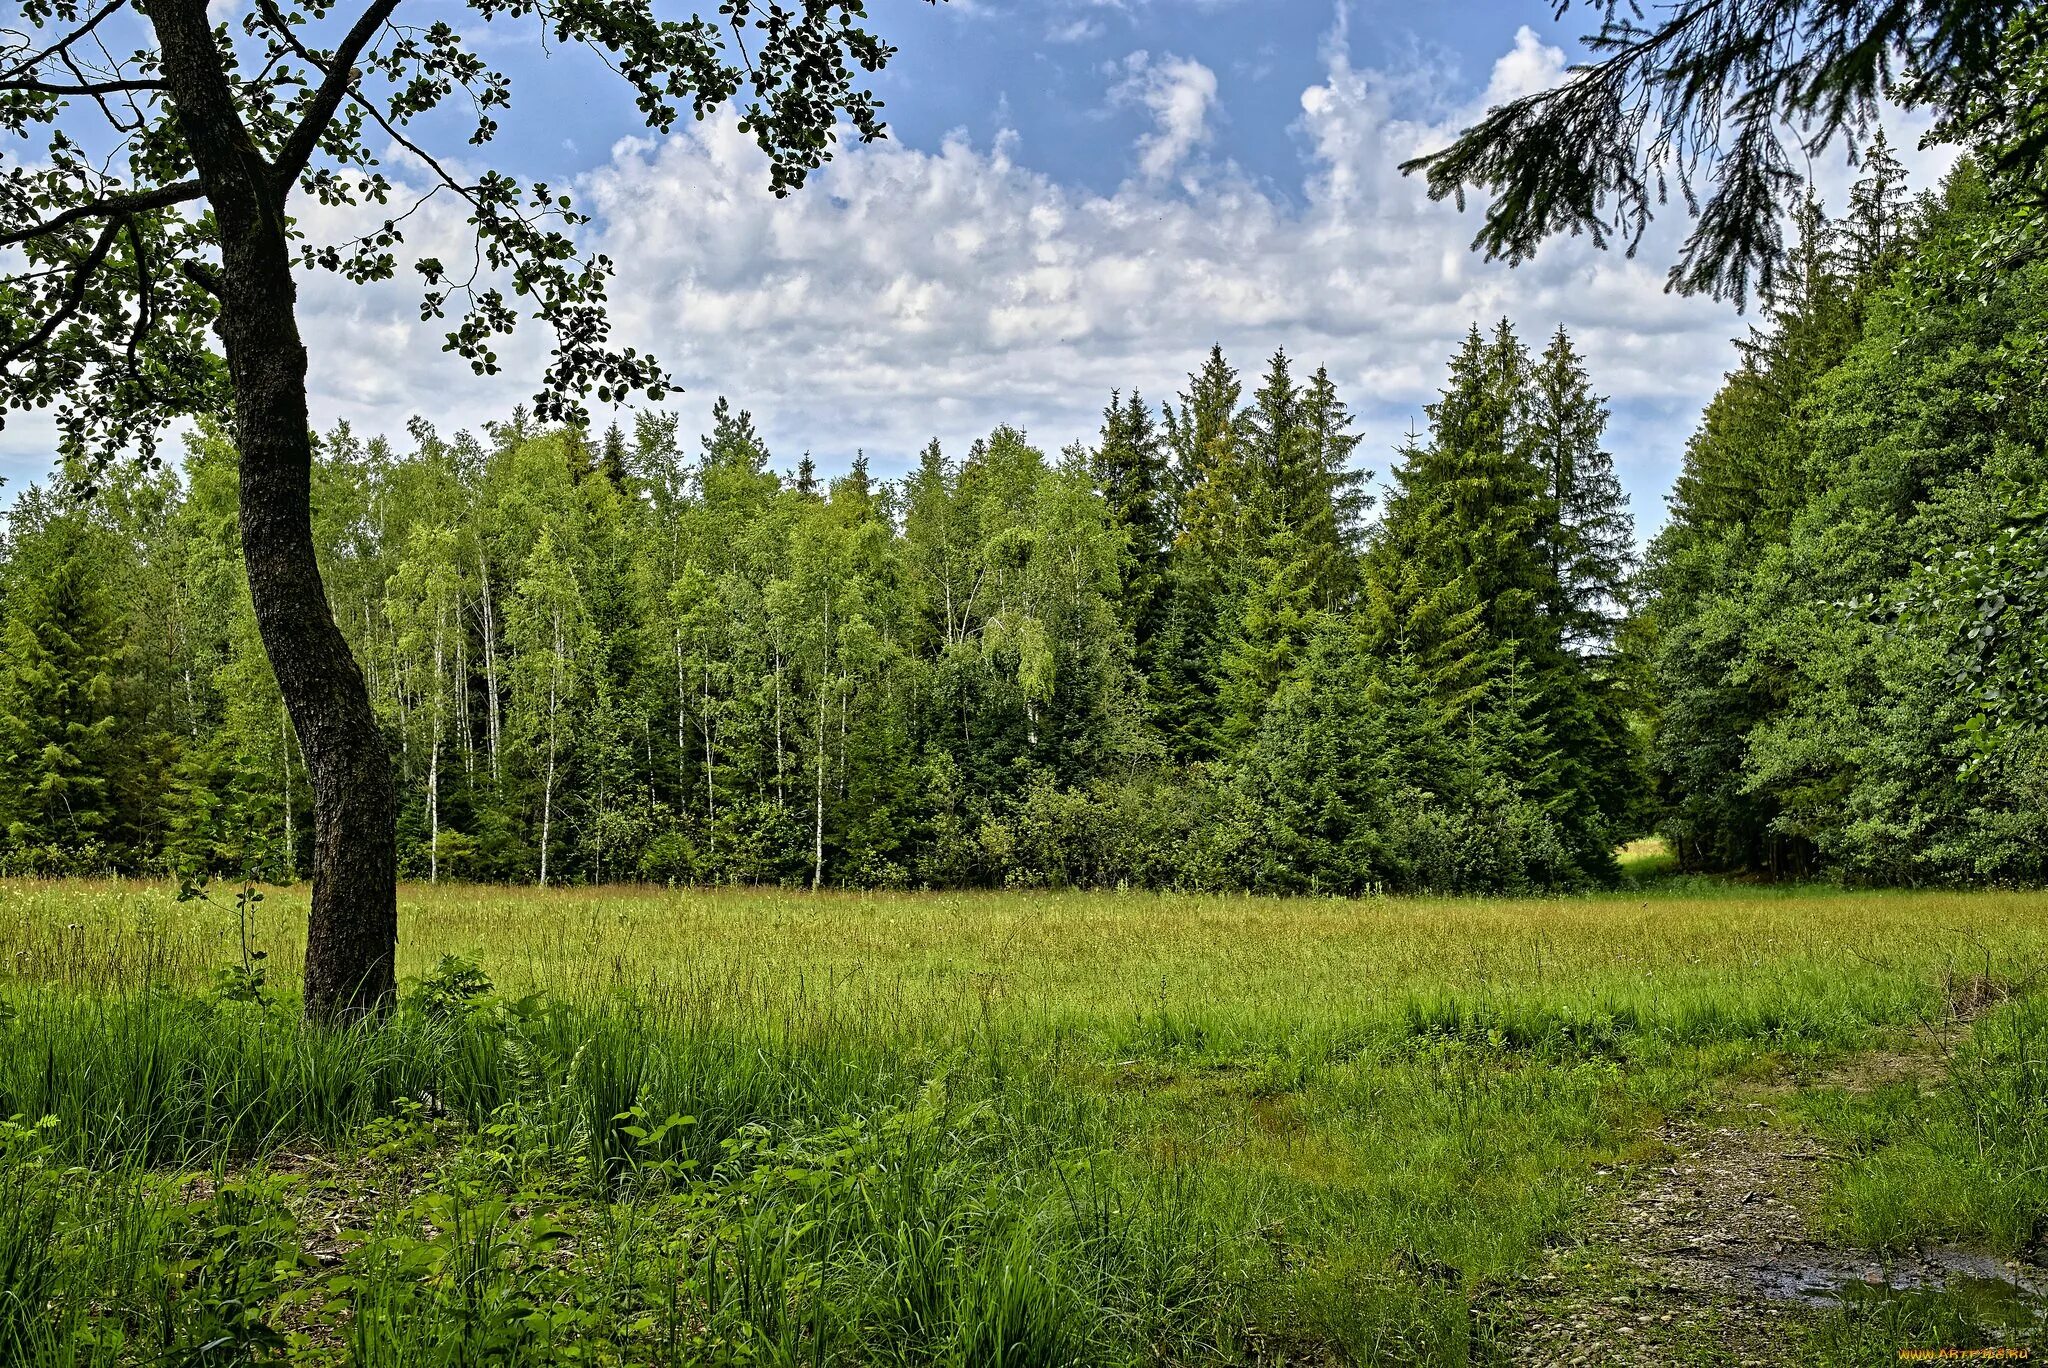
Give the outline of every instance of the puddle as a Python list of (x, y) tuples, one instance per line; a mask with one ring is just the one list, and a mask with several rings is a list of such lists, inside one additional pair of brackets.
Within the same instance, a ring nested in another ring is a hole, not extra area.
[(1757, 1262), (1746, 1270), (1756, 1291), (1770, 1300), (1820, 1307), (1934, 1293), (1965, 1302), (1973, 1313), (2003, 1324), (2048, 1325), (2048, 1271), (1959, 1249), (1927, 1249), (1907, 1258), (1880, 1262), (1812, 1259)]

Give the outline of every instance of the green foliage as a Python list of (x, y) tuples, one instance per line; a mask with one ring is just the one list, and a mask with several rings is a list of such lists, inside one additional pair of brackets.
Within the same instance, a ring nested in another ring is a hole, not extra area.
[(2035, 707), (2042, 547), (2029, 513), (2048, 449), (2041, 339), (2048, 334), (2048, 279), (2037, 259), (1982, 290), (1959, 288), (1986, 242), (2001, 239), (2008, 216), (1988, 203), (1981, 174), (1966, 162), (1938, 197), (1901, 211), (1890, 165), (1874, 159), (1842, 231), (1809, 206), (1800, 289), (1784, 298), (1714, 402), (1691, 446), (1669, 524), (1651, 553), (1647, 614), (1659, 707), (1653, 751), (1666, 829), (1685, 867), (1798, 874), (1821, 870), (1884, 883), (1955, 883), (2043, 878), (2044, 733)]
[[(1580, 738), (1557, 700), (1520, 683), (1498, 701), (1500, 662), (1523, 659), (1537, 612), (1600, 639), (1614, 593), (1612, 471), (1596, 448), (1602, 410), (1562, 339), (1550, 465), (1588, 480), (1568, 519), (1522, 447), (1490, 457), (1526, 490), (1512, 530), (1440, 517), (1420, 531), (1404, 511), (1369, 535), (1350, 415), (1325, 370), (1302, 382), (1280, 352), (1249, 401), (1219, 349), (1160, 422), (1138, 397), (1112, 399), (1098, 446), (1052, 457), (1003, 427), (954, 460), (933, 444), (901, 482), (877, 483), (862, 458), (843, 478), (778, 477), (753, 416), (720, 398), (695, 456), (682, 453), (673, 416), (646, 415), (627, 433), (538, 428), (523, 409), (479, 438), (411, 424), (409, 453), (340, 427), (319, 443), (315, 530), (327, 590), (359, 660), (397, 762), (401, 871), (417, 879), (905, 886), (1020, 885), (1202, 888), (1547, 887), (1602, 875), (1597, 859), (1468, 849), (1499, 826), (1597, 845), (1609, 829), (1572, 815), (1609, 801), (1544, 748), (1499, 744), (1506, 707), (1517, 735)], [(73, 724), (68, 699), (97, 700), (51, 780), (92, 798), (62, 832), (25, 822), (0, 844), (17, 868), (102, 864), (290, 880), (308, 865), (310, 792), (240, 576), (234, 451), (209, 427), (191, 440), (183, 473), (114, 481), (94, 509), (62, 512), (31, 490), (1, 566), (33, 591), (8, 596), (20, 654), (66, 648), (10, 675), (20, 735)], [(1434, 676), (1416, 728), (1449, 733), (1462, 717), (1483, 718), (1445, 771), (1420, 762), (1346, 821), (1363, 826), (1304, 864), (1290, 824), (1310, 818), (1273, 771), (1310, 717), (1302, 696), (1331, 688), (1315, 726), (1355, 702), (1335, 654), (1378, 654), (1392, 632)], [(1502, 422), (1536, 400), (1527, 369), (1505, 331), (1494, 402)], [(1368, 564), (1401, 568), (1412, 602), (1366, 573)]]
[(104, 560), (116, 544), (82, 515), (33, 497), (12, 516), (5, 617), (0, 626), (0, 817), (9, 850), (8, 863), (33, 870), (86, 872), (120, 862), (123, 848), (141, 836), (134, 811), (124, 812), (120, 778), (125, 770), (145, 764), (124, 714), (126, 627), (114, 604)]

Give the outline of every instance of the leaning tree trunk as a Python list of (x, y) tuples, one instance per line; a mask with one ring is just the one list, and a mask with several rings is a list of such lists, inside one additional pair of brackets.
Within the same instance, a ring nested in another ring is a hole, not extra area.
[(394, 992), (396, 913), (395, 799), (389, 756), (360, 670), (330, 611), (315, 556), (310, 514), (311, 445), (306, 394), (306, 356), (293, 315), (293, 286), (283, 240), (255, 245), (249, 256), (275, 258), (249, 299), (224, 307), (221, 320), (233, 389), (241, 474), (240, 525), (249, 586), (262, 641), (299, 737), (313, 791), (315, 833), (304, 989), (308, 1016), (331, 1021), (381, 1009)]
[(247, 576), (260, 635), (297, 735), (314, 794), (313, 882), (304, 982), (306, 1012), (314, 1020), (338, 1021), (378, 1011), (393, 997), (396, 933), (395, 800), (390, 761), (360, 670), (330, 610), (315, 556), (310, 507), (312, 452), (307, 396), (307, 356), (295, 319), (296, 292), (284, 202), (291, 185), (257, 151), (236, 112), (202, 0), (150, 0), (146, 11), (160, 39), (165, 82), (215, 217), (222, 256), (217, 273), (195, 267), (220, 303), (217, 327), (227, 358), (240, 463), (240, 528)]

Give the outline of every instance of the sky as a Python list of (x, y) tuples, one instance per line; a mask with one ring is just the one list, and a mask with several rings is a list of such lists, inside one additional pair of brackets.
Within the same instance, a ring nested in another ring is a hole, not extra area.
[[(781, 469), (808, 452), (830, 473), (864, 450), (878, 475), (900, 474), (933, 436), (954, 454), (1001, 422), (1021, 427), (1048, 452), (1094, 435), (1113, 389), (1169, 401), (1213, 342), (1222, 344), (1251, 387), (1278, 347), (1305, 372), (1326, 364), (1365, 434), (1358, 461), (1384, 479), (1394, 448), (1436, 393), (1448, 356), (1470, 326), (1509, 318), (1532, 347), (1568, 327), (1614, 412), (1608, 441), (1645, 533), (1657, 526), (1688, 435), (1750, 324), (1728, 304), (1666, 295), (1662, 282), (1684, 222), (1672, 209), (1634, 259), (1566, 238), (1515, 270), (1469, 252), (1478, 212), (1433, 203), (1397, 163), (1438, 146), (1492, 104), (1553, 83), (1574, 55), (1588, 10), (1556, 20), (1549, 0), (954, 0), (869, 0), (873, 23), (901, 52), (874, 83), (891, 127), (886, 142), (848, 147), (798, 195), (773, 198), (764, 160), (729, 115), (650, 136), (609, 72), (501, 24), (477, 42), (513, 79), (514, 105), (494, 152), (497, 166), (572, 188), (593, 217), (584, 244), (614, 259), (613, 314), (623, 340), (656, 353), (685, 389), (667, 402), (697, 432), (720, 394), (753, 413)], [(402, 271), (398, 283), (364, 289), (315, 273), (301, 283), (314, 422), (402, 438), (407, 418), (423, 415), (445, 434), (501, 417), (531, 392), (545, 362), (546, 335), (530, 327), (503, 350), (505, 374), (480, 379), (447, 354)], [(49, 468), (49, 428), (16, 420), (0, 433), (0, 499)], [(461, 215), (436, 199), (412, 219), (411, 252), (466, 256)], [(358, 231), (384, 215), (300, 208), (315, 237)], [(1947, 165), (1940, 149), (1906, 156), (1924, 186)], [(1822, 166), (1819, 187), (1837, 202), (1851, 171)], [(460, 24), (468, 11), (448, 0), (412, 0)], [(1893, 139), (1911, 150), (1918, 130), (1901, 121)], [(394, 154), (397, 178), (419, 176)]]

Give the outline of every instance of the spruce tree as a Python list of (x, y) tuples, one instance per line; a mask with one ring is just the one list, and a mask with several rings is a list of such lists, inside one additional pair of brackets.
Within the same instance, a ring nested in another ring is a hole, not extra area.
[(1306, 390), (1296, 384), (1286, 352), (1272, 356), (1266, 376), (1241, 420), (1248, 478), (1240, 500), (1245, 552), (1230, 566), (1236, 608), (1222, 653), (1219, 691), (1225, 741), (1232, 750), (1246, 745), (1258, 730), (1267, 706), (1294, 668), (1322, 618), (1350, 597), (1354, 566), (1346, 522), (1353, 520), (1361, 476), (1347, 467), (1356, 439), (1348, 434), (1349, 417), (1324, 370)]
[[(0, 813), (10, 845), (45, 852), (59, 861), (96, 856), (105, 862), (124, 833), (114, 794), (125, 756), (120, 703), (123, 623), (105, 588), (107, 549), (82, 514), (64, 511), (37, 528), (31, 547), (15, 546), (4, 626), (0, 626)], [(28, 521), (16, 510), (16, 527)]]
[(1219, 346), (1214, 346), (1175, 408), (1166, 410), (1166, 431), (1181, 508), (1170, 566), (1166, 609), (1147, 684), (1153, 723), (1176, 758), (1186, 761), (1214, 758), (1223, 748), (1217, 685), (1227, 638), (1224, 626), (1235, 614), (1236, 573), (1247, 546), (1251, 481), (1238, 412), (1243, 387)]
[(597, 463), (597, 470), (618, 489), (626, 490), (630, 466), (624, 433), (616, 421), (608, 426), (599, 448)]
[(1318, 367), (1302, 396), (1303, 421), (1310, 435), (1310, 452), (1328, 501), (1331, 526), (1327, 535), (1334, 554), (1318, 580), (1325, 610), (1334, 610), (1355, 592), (1358, 578), (1358, 558), (1372, 501), (1367, 491), (1371, 476), (1367, 470), (1353, 468), (1352, 461), (1362, 437), (1351, 430), (1354, 417), (1339, 395), (1326, 367)]
[(1564, 645), (1582, 655), (1607, 655), (1626, 610), (1634, 562), (1633, 522), (1610, 455), (1601, 444), (1609, 418), (1605, 401), (1592, 390), (1586, 368), (1562, 325), (1531, 372), (1525, 434), (1546, 482), (1547, 519), (1540, 533), (1554, 592), (1543, 608), (1558, 625)]
[[(1543, 806), (1583, 872), (1597, 878), (1612, 877), (1612, 843), (1633, 797), (1633, 765), (1609, 686), (1566, 647), (1568, 595), (1559, 577), (1572, 549), (1562, 541), (1555, 440), (1546, 440), (1545, 419), (1558, 428), (1558, 416), (1539, 395), (1544, 382), (1505, 320), (1487, 338), (1475, 327), (1451, 362), (1449, 382), (1430, 411), (1429, 440), (1411, 442), (1395, 475), (1395, 491), (1371, 561), (1369, 596), (1381, 621), (1407, 634), (1393, 638), (1441, 676), (1463, 710), (1497, 719), (1513, 715), (1524, 734), (1546, 738), (1542, 748), (1498, 749), (1501, 772), (1517, 793)], [(1598, 471), (1601, 463), (1581, 450), (1588, 425), (1597, 451), (1598, 429), (1580, 405), (1574, 413), (1571, 486), (1577, 488), (1579, 456)], [(1579, 394), (1570, 351), (1551, 349), (1551, 387), (1568, 399)], [(1481, 642), (1459, 643), (1460, 606), (1470, 610), (1484, 634)], [(1593, 490), (1582, 500), (1603, 516), (1615, 512), (1611, 491)], [(1414, 630), (1423, 624), (1446, 639), (1432, 640)]]
[(1126, 400), (1114, 393), (1104, 413), (1099, 444), (1090, 455), (1089, 466), (1093, 486), (1106, 504), (1112, 525), (1122, 532), (1124, 545), (1119, 557), (1119, 609), (1141, 671), (1150, 669), (1153, 642), (1163, 614), (1172, 519), (1169, 507), (1167, 454), (1150, 411), (1136, 391)]
[(1374, 558), (1374, 571), (1385, 585), (1396, 584), (1407, 571), (1419, 575), (1425, 587), (1467, 579), (1489, 635), (1498, 643), (1540, 641), (1547, 633), (1538, 609), (1552, 594), (1540, 536), (1549, 519), (1544, 477), (1530, 454), (1525, 416), (1529, 358), (1504, 319), (1489, 340), (1475, 325), (1451, 362), (1449, 382), (1428, 412), (1432, 428), (1427, 442), (1411, 444), (1394, 473), (1394, 486)]
[(1283, 349), (1271, 356), (1265, 376), (1239, 420), (1247, 455), (1247, 478), (1244, 493), (1247, 540), (1256, 545), (1283, 528), (1301, 533), (1318, 520), (1318, 504), (1324, 501), (1309, 435), (1304, 425), (1301, 393), (1293, 378), (1291, 361)]
[(1217, 467), (1231, 460), (1238, 440), (1236, 432), (1242, 389), (1236, 370), (1229, 364), (1220, 345), (1213, 345), (1200, 370), (1190, 376), (1190, 387), (1179, 396), (1179, 405), (1164, 408), (1166, 439), (1171, 456), (1172, 491), (1183, 504)]
[(1848, 211), (1840, 230), (1840, 249), (1846, 271), (1852, 279), (1867, 279), (1885, 274), (1900, 261), (1911, 236), (1911, 215), (1906, 171), (1895, 155), (1881, 127), (1861, 154), (1862, 174), (1851, 188)]

